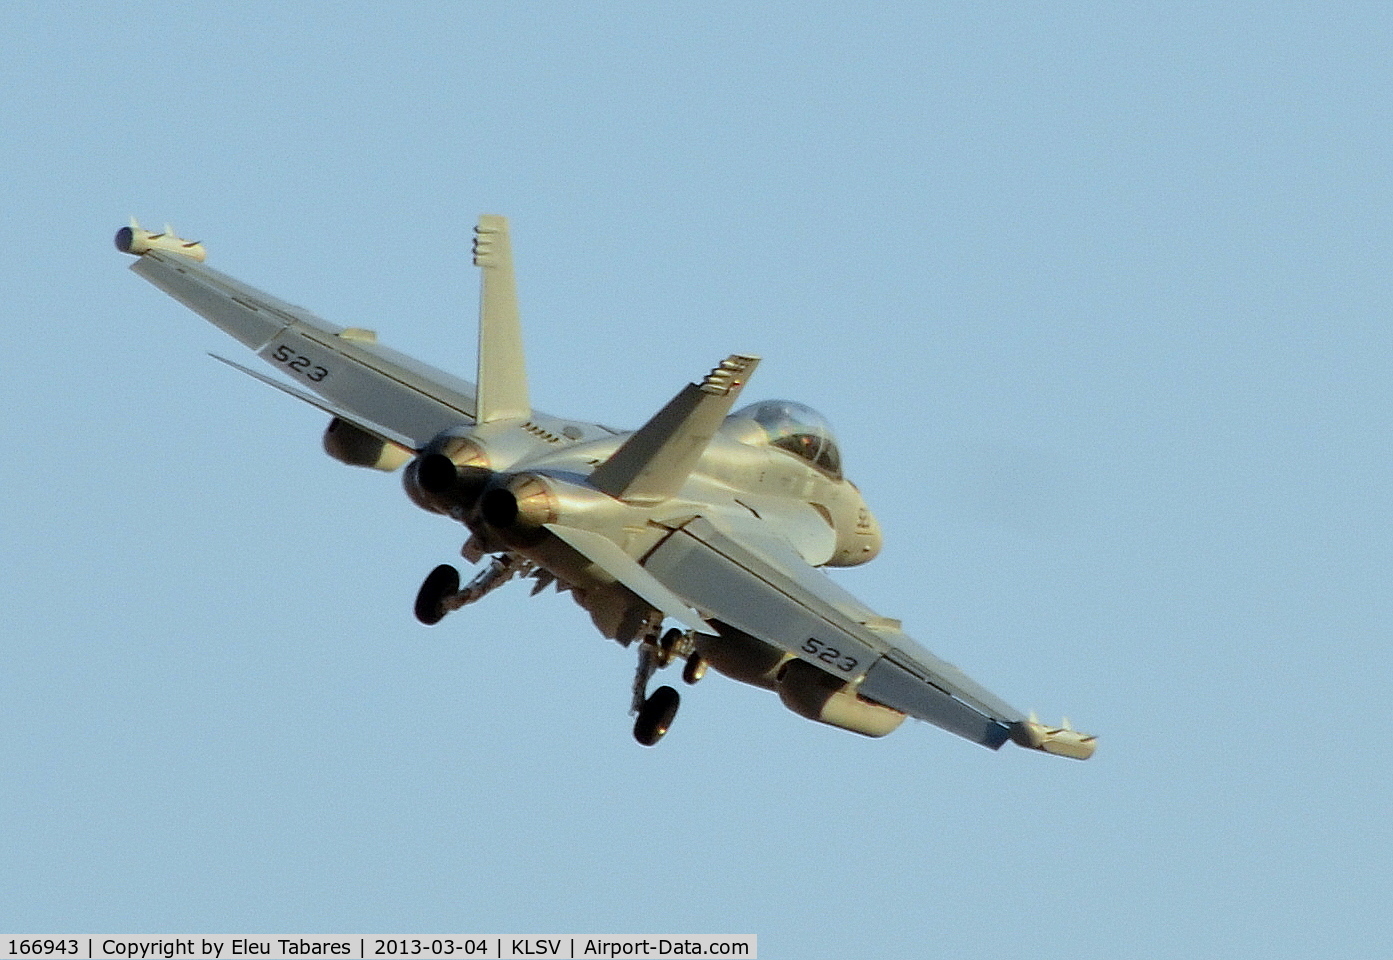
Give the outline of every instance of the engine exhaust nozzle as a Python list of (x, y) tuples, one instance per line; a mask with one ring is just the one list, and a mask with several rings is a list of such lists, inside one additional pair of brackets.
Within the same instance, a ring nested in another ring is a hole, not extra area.
[(557, 498), (544, 478), (531, 474), (521, 474), (508, 479), (505, 483), (485, 489), (479, 503), (480, 511), (485, 522), (497, 529), (535, 530), (558, 519)]

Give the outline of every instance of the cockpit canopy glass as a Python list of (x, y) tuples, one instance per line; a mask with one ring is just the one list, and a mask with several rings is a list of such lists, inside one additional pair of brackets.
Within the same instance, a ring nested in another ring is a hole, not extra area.
[(800, 403), (778, 400), (768, 400), (749, 405), (731, 415), (732, 419), (739, 418), (751, 421), (758, 425), (770, 445), (789, 452), (813, 464), (836, 478), (842, 478), (842, 468), (840, 454), (826, 419), (819, 413)]

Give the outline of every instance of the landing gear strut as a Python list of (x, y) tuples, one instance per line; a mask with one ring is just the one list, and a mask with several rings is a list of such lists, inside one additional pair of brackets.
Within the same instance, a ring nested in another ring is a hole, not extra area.
[(633, 733), (636, 741), (645, 746), (655, 746), (669, 730), (680, 704), (680, 695), (672, 686), (662, 686), (649, 695), (646, 688), (653, 673), (681, 658), (687, 659), (682, 675), (687, 684), (695, 683), (705, 673), (705, 661), (695, 652), (692, 634), (678, 629), (670, 629), (664, 633), (658, 633), (659, 623), (655, 623), (639, 645), (637, 670), (634, 682), (631, 713), (636, 715)]

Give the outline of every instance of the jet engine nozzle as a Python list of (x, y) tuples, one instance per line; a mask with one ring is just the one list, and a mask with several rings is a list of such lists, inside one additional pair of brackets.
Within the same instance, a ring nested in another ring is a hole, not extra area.
[(452, 491), (459, 477), (459, 472), (454, 462), (443, 454), (433, 453), (421, 458), (417, 467), (416, 478), (421, 488), (428, 493), (438, 496), (446, 495)]
[(485, 522), (497, 529), (535, 530), (558, 519), (559, 513), (557, 497), (546, 480), (536, 474), (519, 474), (485, 490), (479, 502), (481, 513)]
[(403, 485), (412, 501), (426, 510), (463, 519), (464, 515), (474, 508), (494, 474), (486, 467), (470, 465), (458, 465), (449, 457), (440, 453), (429, 453), (409, 463), (403, 475)]
[(404, 487), (411, 500), (424, 510), (463, 519), (465, 514), (473, 509), (487, 484), (494, 476), (487, 452), (470, 437), (445, 433), (431, 442), (420, 457), (408, 464), (403, 476)]
[(138, 256), (153, 250), (175, 253), (202, 262), (206, 257), (206, 251), (201, 242), (191, 242), (178, 237), (167, 224), (164, 233), (154, 233), (143, 229), (133, 217), (130, 226), (121, 228), (115, 235), (115, 244), (120, 251)]

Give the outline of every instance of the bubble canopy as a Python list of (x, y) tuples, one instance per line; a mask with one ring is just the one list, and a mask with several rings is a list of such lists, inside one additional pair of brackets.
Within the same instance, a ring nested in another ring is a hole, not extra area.
[(841, 457), (829, 425), (822, 415), (804, 404), (781, 400), (766, 400), (749, 405), (731, 414), (730, 419), (746, 420), (756, 424), (769, 444), (799, 457), (837, 478), (842, 476)]

